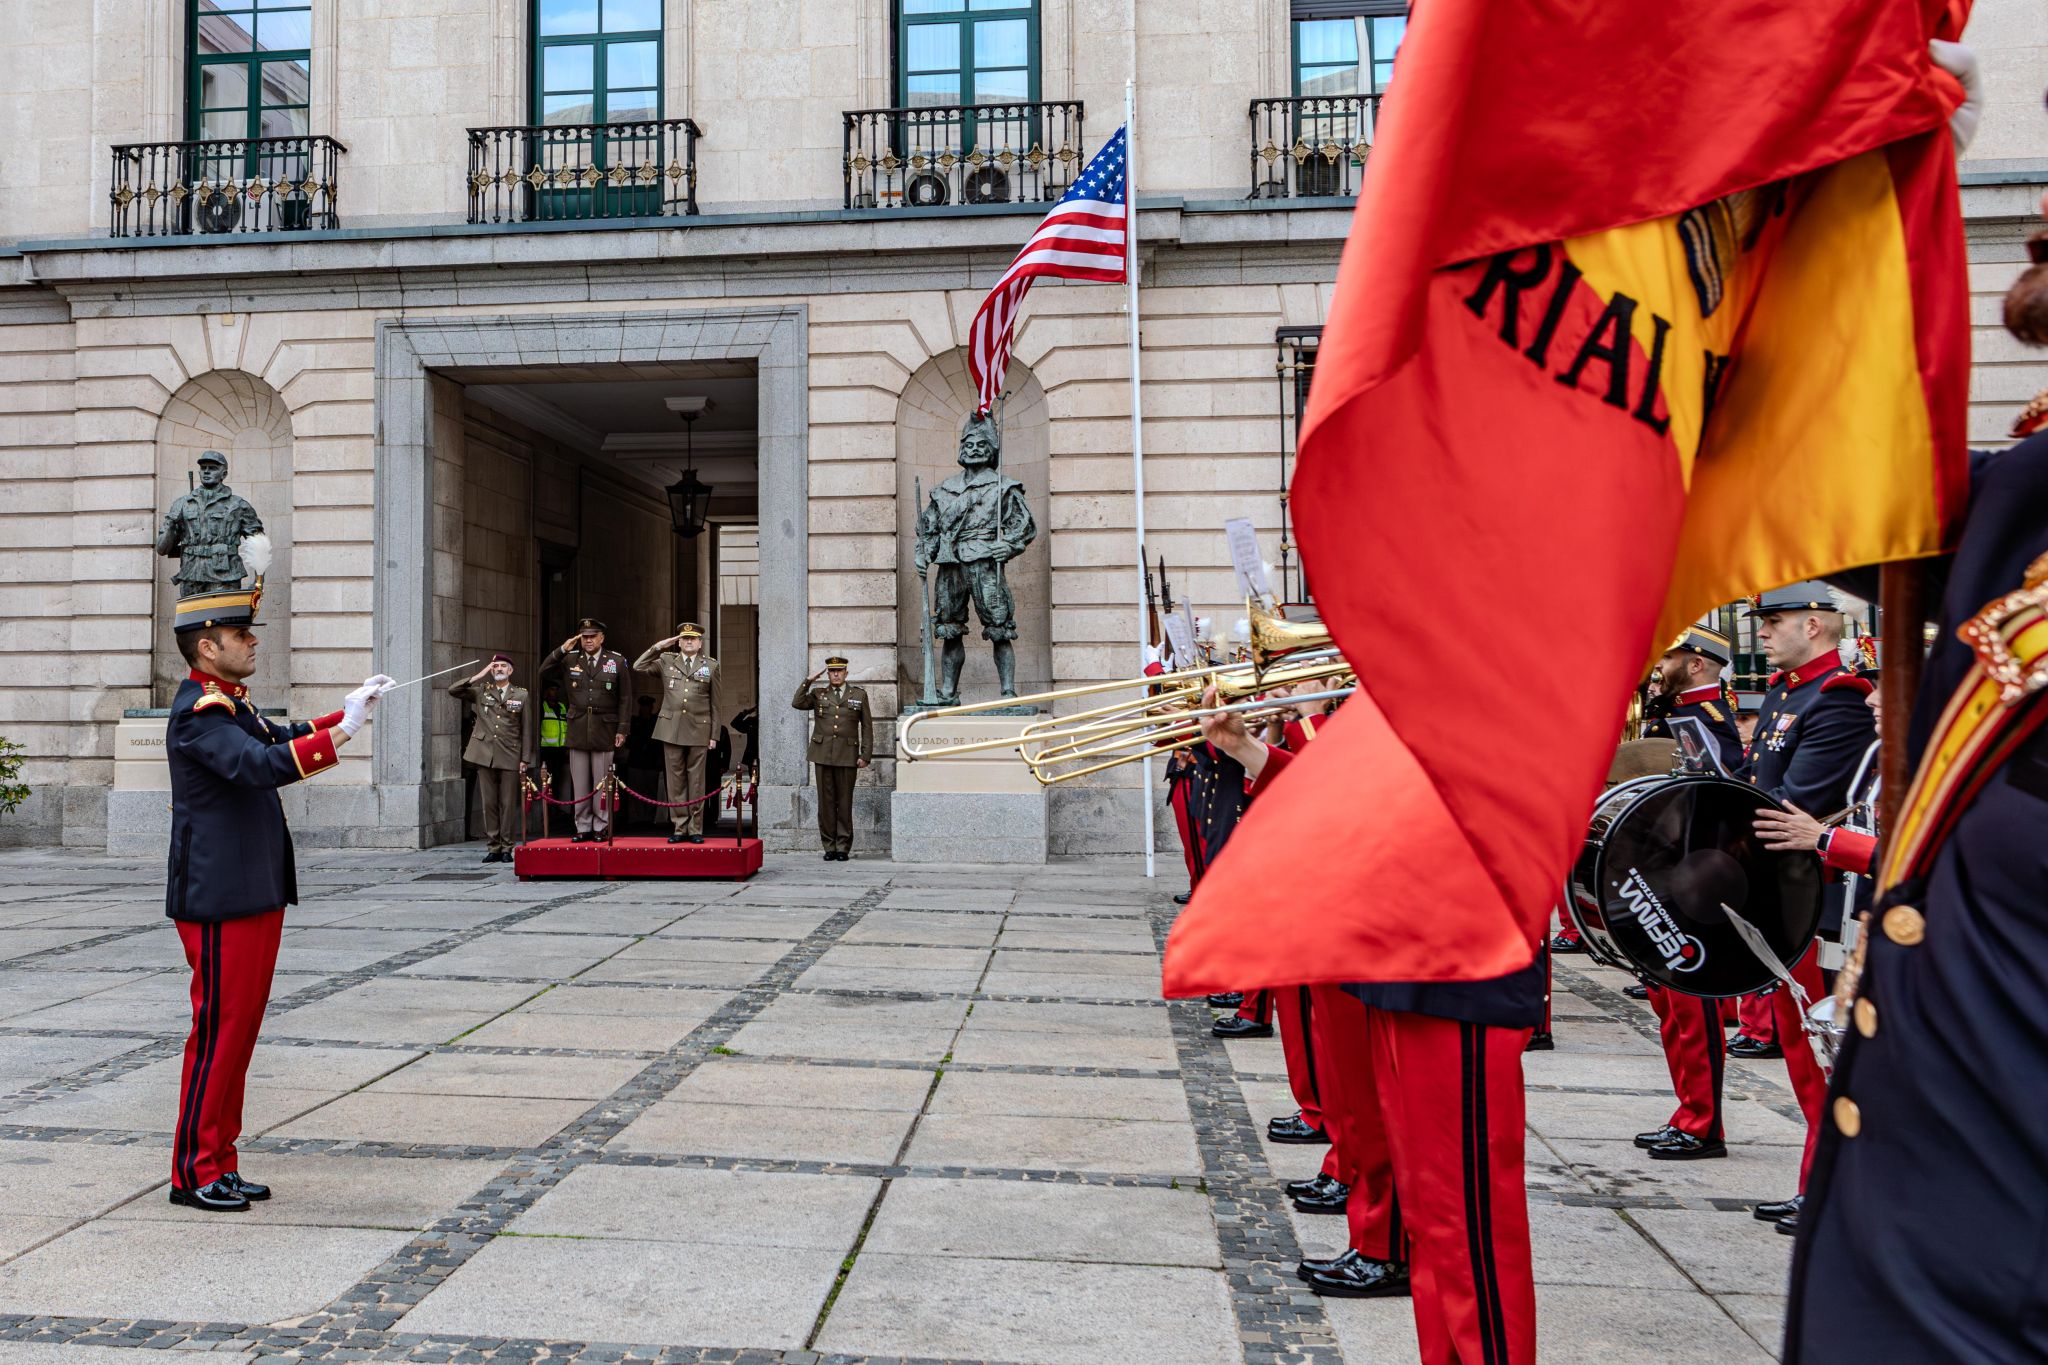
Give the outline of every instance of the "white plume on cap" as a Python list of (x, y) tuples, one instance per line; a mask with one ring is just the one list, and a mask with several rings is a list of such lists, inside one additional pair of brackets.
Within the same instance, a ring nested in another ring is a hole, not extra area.
[(243, 538), (240, 543), (239, 553), (247, 569), (260, 579), (270, 569), (273, 558), (273, 543), (266, 533), (260, 532)]

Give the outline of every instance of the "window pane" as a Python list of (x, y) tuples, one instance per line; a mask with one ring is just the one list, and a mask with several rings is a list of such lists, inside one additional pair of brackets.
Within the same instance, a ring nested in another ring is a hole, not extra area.
[(657, 30), (661, 28), (661, 0), (603, 0), (603, 32), (614, 33)]
[(273, 61), (263, 63), (260, 70), (260, 103), (266, 106), (307, 104), (310, 100), (310, 83), (307, 62), (300, 61)]
[(627, 91), (615, 91), (609, 93), (607, 99), (607, 121), (611, 123), (622, 123), (652, 121), (658, 116), (656, 91), (651, 90)]
[(968, 0), (967, 8), (974, 11), (1007, 10), (1027, 9), (1031, 7), (1031, 0)]
[(251, 19), (249, 15), (226, 15), (216, 12), (214, 6), (203, 2), (197, 25), (197, 52), (201, 54), (247, 52), (252, 48)]
[(904, 69), (911, 72), (951, 71), (960, 66), (960, 41), (959, 24), (916, 24), (908, 29)]
[(598, 0), (539, 0), (539, 31), (542, 36), (591, 33), (598, 32)]
[(594, 88), (594, 48), (590, 45), (558, 45), (542, 48), (543, 92), (588, 91)]
[(257, 45), (261, 50), (276, 51), (307, 50), (310, 46), (310, 13), (303, 11), (288, 11), (279, 13), (266, 13), (259, 17), (257, 28)]
[(260, 135), (264, 137), (302, 136), (309, 133), (308, 110), (303, 107), (264, 109), (261, 114)]
[(542, 124), (553, 126), (590, 123), (594, 121), (592, 97), (587, 94), (543, 96)]
[(1028, 22), (1021, 19), (977, 22), (974, 27), (974, 60), (976, 67), (1022, 67), (1028, 63)]
[(248, 115), (246, 109), (210, 111), (202, 116), (201, 137), (207, 139), (243, 138), (247, 136)]
[(914, 107), (957, 105), (961, 102), (960, 82), (957, 73), (910, 76), (906, 80), (906, 105)]
[(902, 12), (907, 15), (912, 15), (956, 12), (962, 8), (959, 0), (902, 0)]
[(1301, 21), (1297, 23), (1297, 59), (1302, 67), (1343, 63), (1356, 64), (1358, 60), (1357, 33), (1354, 21), (1350, 19)]
[(976, 104), (1009, 103), (1020, 103), (1029, 99), (1029, 72), (1022, 69), (1000, 71), (976, 71), (974, 79)]
[(245, 109), (248, 103), (247, 67), (240, 63), (207, 63), (200, 67), (200, 102), (203, 109), (238, 108)]
[(1300, 94), (1304, 96), (1326, 97), (1359, 94), (1359, 72), (1356, 65), (1330, 68), (1303, 68), (1300, 80)]
[[(309, 6), (308, 0), (254, 0), (255, 6), (260, 9), (272, 10), (291, 9), (308, 10)], [(249, 0), (241, 0), (245, 5)]]
[(606, 82), (611, 89), (652, 87), (656, 84), (657, 44), (650, 42), (609, 44), (606, 51)]

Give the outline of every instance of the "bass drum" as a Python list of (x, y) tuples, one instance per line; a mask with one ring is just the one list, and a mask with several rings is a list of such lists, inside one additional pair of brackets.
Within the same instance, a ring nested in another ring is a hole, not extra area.
[(1789, 966), (1807, 951), (1817, 930), (1822, 909), (1820, 860), (1810, 851), (1774, 852), (1763, 847), (1752, 827), (1758, 810), (1783, 808), (1750, 784), (1716, 776), (1636, 779), (1611, 788), (1597, 805), (1567, 891), (1566, 906), (1593, 958), (1680, 993), (1714, 998), (1744, 995), (1774, 984), (1775, 976), (1741, 938), (1722, 907), (1731, 907), (1757, 928), (1774, 953)]

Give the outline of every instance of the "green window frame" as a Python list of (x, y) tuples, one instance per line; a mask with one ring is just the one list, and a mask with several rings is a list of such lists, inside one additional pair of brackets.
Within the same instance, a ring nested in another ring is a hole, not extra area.
[(899, 107), (1036, 103), (1040, 97), (1040, 33), (1038, 0), (897, 0), (896, 95)]
[(1391, 77), (1395, 54), (1406, 30), (1406, 14), (1399, 9), (1389, 12), (1386, 7), (1361, 5), (1352, 14), (1326, 14), (1326, 6), (1315, 5), (1310, 16), (1300, 12), (1309, 7), (1298, 3), (1292, 25), (1293, 94), (1306, 97), (1328, 97), (1383, 94)]
[[(664, 117), (664, 0), (531, 0), (530, 124), (541, 130), (527, 139), (529, 168), (572, 174), (661, 162), (662, 132), (658, 125)], [(546, 186), (536, 193), (533, 216), (541, 219), (644, 216), (660, 213), (661, 185), (636, 182)], [(629, 125), (626, 131), (568, 135), (548, 130), (585, 125)]]
[(310, 134), (311, 0), (187, 0), (187, 48), (186, 139), (191, 141), (303, 136)]

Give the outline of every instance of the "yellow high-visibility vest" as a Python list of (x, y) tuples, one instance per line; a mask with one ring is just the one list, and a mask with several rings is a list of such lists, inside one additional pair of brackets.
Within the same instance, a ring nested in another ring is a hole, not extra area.
[(566, 707), (563, 703), (543, 704), (539, 728), (539, 746), (545, 748), (559, 748), (566, 747), (567, 736)]

